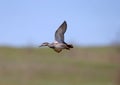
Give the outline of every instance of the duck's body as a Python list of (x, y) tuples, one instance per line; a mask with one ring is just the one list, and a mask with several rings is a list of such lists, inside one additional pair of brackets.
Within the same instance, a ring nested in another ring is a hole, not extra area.
[(40, 48), (42, 46), (48, 46), (50, 48), (54, 49), (54, 51), (58, 52), (58, 53), (62, 51), (62, 49), (64, 49), (71, 50), (69, 49), (74, 47), (73, 46), (72, 44), (68, 44), (64, 42), (64, 33), (65, 33), (67, 28), (67, 24), (65, 20), (62, 25), (59, 27), (55, 33), (55, 42), (51, 43), (46, 42), (41, 45), (40, 44)]

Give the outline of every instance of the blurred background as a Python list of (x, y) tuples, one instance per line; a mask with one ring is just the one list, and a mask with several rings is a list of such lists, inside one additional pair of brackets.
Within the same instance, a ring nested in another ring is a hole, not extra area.
[[(38, 0), (0, 0), (0, 85), (120, 85), (120, 10), (120, 0), (69, 0), (71, 1), (66, 0), (62, 0), (58, 1), (54, 0), (46, 0), (42, 1)], [(46, 48), (38, 48), (39, 45), (44, 42), (54, 42), (54, 33), (61, 24), (66, 19), (68, 27), (67, 31), (65, 35), (65, 42), (74, 44), (74, 48), (69, 51), (64, 50), (60, 53), (55, 53), (52, 49)]]

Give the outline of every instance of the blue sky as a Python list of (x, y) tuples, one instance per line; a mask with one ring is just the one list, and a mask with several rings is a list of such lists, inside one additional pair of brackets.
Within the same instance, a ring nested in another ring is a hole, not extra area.
[(60, 1), (54, 0), (0, 0), (0, 45), (25, 46), (24, 45), (32, 44), (37, 46), (38, 45), (45, 41), (52, 42), (54, 41), (54, 33), (61, 23), (65, 20), (67, 21), (68, 27), (67, 31), (65, 35), (65, 41), (81, 45), (106, 45), (110, 43), (115, 37), (116, 33), (120, 28), (120, 0), (58, 0)]

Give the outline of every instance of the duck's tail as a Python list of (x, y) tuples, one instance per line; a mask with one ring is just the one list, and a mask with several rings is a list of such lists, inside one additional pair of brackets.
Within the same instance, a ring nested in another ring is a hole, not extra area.
[(70, 48), (73, 48), (73, 45), (72, 44), (68, 44), (66, 45)]

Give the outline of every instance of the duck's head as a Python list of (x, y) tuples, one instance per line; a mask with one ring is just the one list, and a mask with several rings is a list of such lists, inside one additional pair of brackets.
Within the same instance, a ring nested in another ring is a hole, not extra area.
[(49, 43), (47, 42), (42, 43), (39, 47), (46, 46), (48, 46)]

